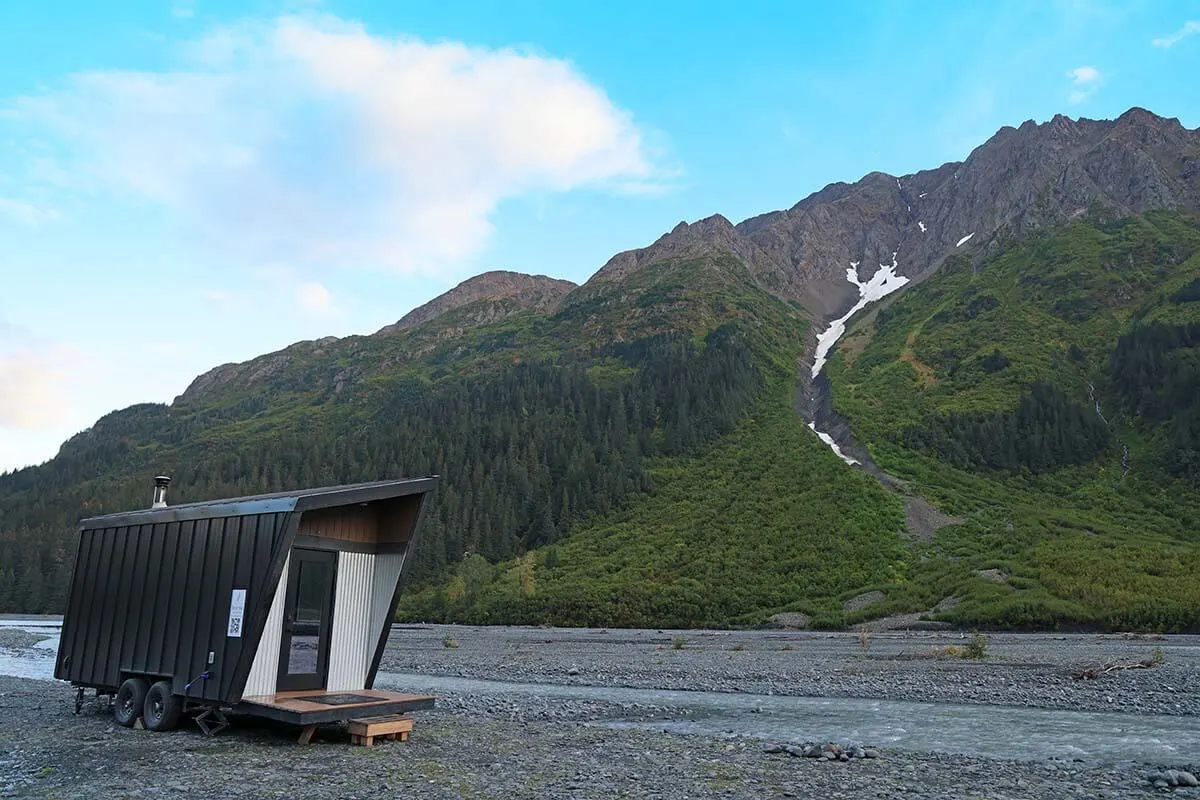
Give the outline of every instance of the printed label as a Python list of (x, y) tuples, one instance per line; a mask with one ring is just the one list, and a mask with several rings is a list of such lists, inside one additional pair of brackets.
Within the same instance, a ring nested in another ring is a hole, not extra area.
[(233, 589), (232, 591), (227, 633), (227, 637), (241, 638), (246, 596), (246, 589)]

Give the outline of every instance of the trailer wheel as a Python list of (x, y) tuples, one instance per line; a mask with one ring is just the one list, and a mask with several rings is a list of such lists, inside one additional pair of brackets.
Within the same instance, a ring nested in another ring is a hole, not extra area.
[(182, 702), (180, 698), (174, 695), (169, 681), (160, 681), (153, 684), (145, 696), (143, 717), (146, 728), (156, 731), (167, 731), (175, 729), (182, 711)]
[(141, 678), (129, 678), (122, 683), (115, 696), (113, 706), (113, 714), (117, 723), (125, 727), (132, 727), (142, 714), (148, 689), (147, 682)]

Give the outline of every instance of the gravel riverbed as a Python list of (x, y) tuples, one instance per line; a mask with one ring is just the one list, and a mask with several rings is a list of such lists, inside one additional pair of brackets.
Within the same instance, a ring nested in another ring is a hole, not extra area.
[[(676, 631), (395, 625), (381, 670), (517, 682), (826, 697), (847, 697), (1200, 716), (1200, 636), (1153, 636), (1110, 634), (987, 634), (987, 658), (976, 660), (933, 656), (935, 649), (966, 645), (970, 636), (954, 632), (893, 632), (869, 635), (865, 645), (856, 633), (776, 631)], [(1105, 664), (1133, 664), (1153, 658), (1158, 648), (1163, 662), (1154, 668), (1117, 670), (1096, 680), (1073, 680), (1073, 673), (1084, 667)]]
[[(438, 798), (684, 798), (707, 797), (1126, 798), (1176, 793), (1200, 798), (1200, 789), (1166, 785), (1200, 769), (1200, 753), (1167, 763), (1095, 762), (1044, 759), (1016, 761), (874, 746), (875, 742), (840, 742), (874, 749), (875, 758), (803, 758), (803, 743), (733, 736), (668, 733), (645, 724), (672, 715), (668, 706), (540, 698), (532, 691), (442, 695), (435, 710), (416, 712), (411, 740), (354, 748), (338, 727), (323, 728), (313, 746), (296, 746), (292, 729), (245, 719), (213, 739), (189, 725), (167, 734), (116, 727), (102, 700), (73, 715), (73, 689), (61, 683), (0, 676), (0, 796), (71, 798), (131, 797), (364, 798), (411, 796)], [(382, 667), (385, 671), (524, 682), (648, 688), (894, 698), (1057, 707), (1073, 702), (1080, 707), (1141, 713), (1197, 714), (1198, 639), (1181, 636), (1158, 640), (1092, 636), (1060, 637), (990, 636), (989, 658), (979, 664), (923, 657), (919, 651), (958, 640), (956, 636), (874, 638), (865, 650), (854, 636), (779, 632), (681, 632), (396, 626)], [(1147, 657), (1155, 645), (1164, 651), (1164, 665), (1075, 683), (1068, 672), (1078, 664)], [(41, 636), (5, 634), (0, 649), (46, 658), (33, 647)]]

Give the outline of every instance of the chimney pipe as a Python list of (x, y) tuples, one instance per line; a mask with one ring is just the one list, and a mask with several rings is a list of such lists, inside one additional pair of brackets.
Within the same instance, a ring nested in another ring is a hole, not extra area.
[(160, 508), (165, 508), (167, 505), (166, 498), (167, 488), (171, 481), (171, 477), (159, 475), (154, 478), (154, 487), (153, 500), (151, 508), (155, 509)]

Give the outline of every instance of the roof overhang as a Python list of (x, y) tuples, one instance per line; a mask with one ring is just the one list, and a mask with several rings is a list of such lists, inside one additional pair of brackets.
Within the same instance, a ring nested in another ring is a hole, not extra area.
[(80, 530), (277, 513), (285, 513), (368, 503), (430, 492), (437, 486), (438, 475), (425, 478), (394, 480), (326, 487), (210, 501), (111, 514), (83, 519), (80, 523)]

